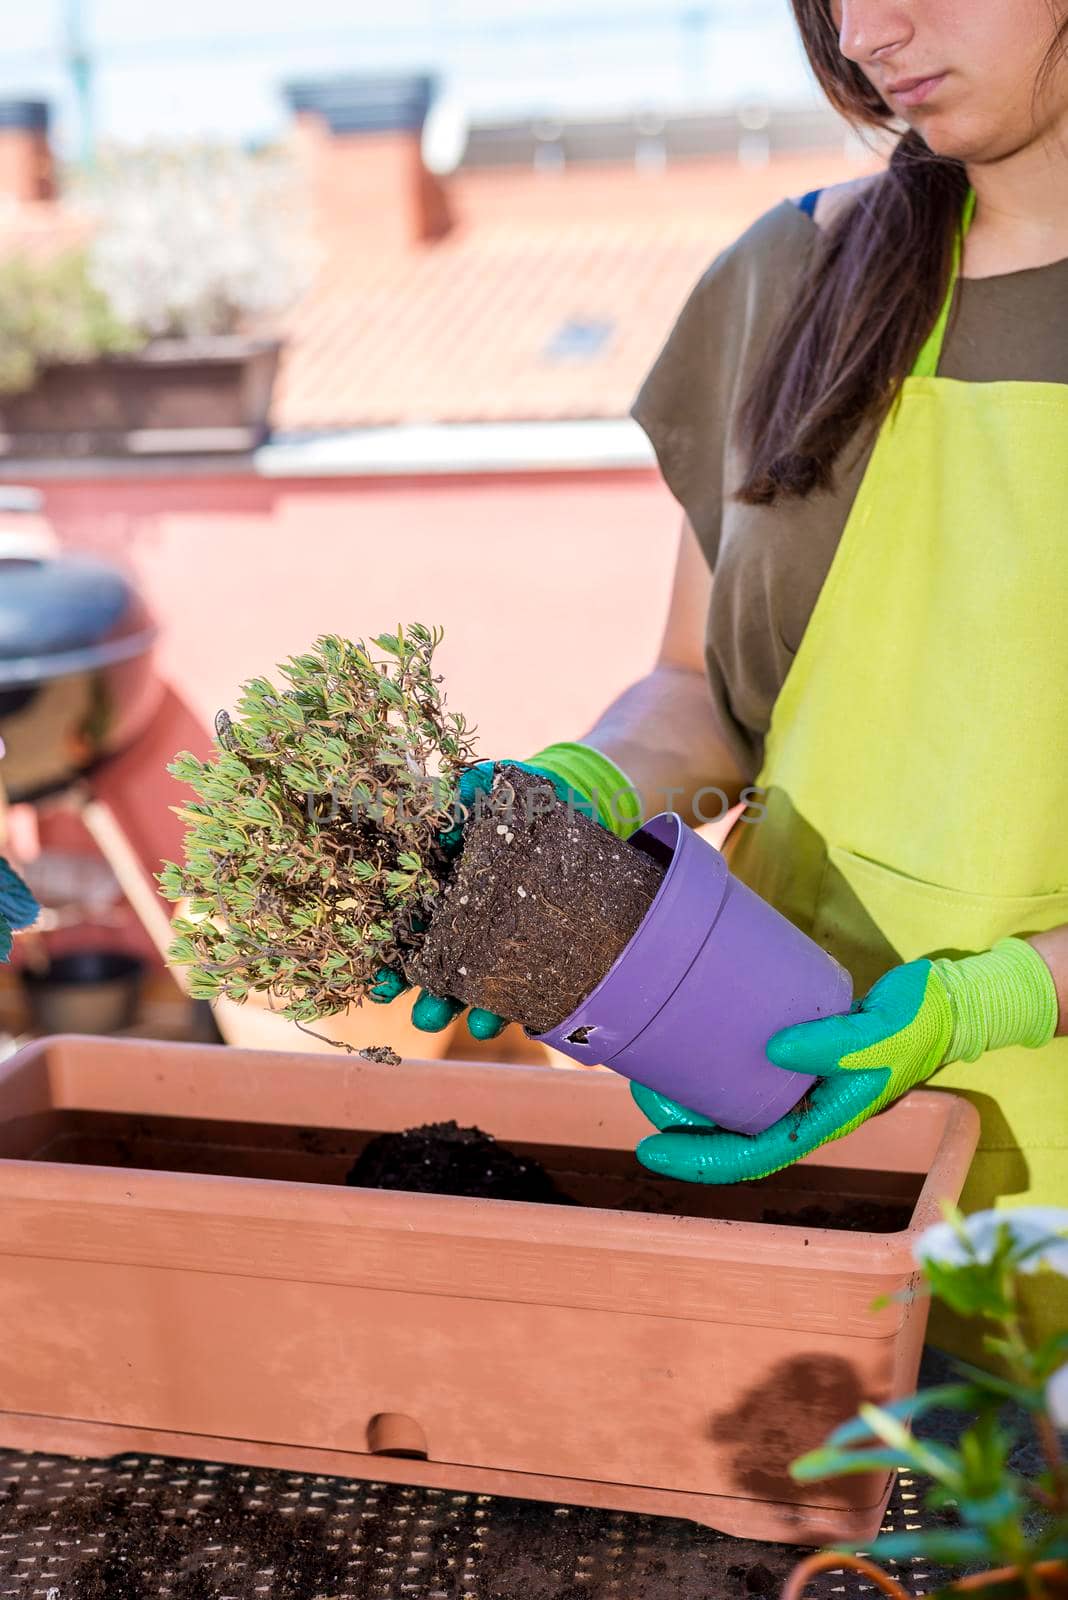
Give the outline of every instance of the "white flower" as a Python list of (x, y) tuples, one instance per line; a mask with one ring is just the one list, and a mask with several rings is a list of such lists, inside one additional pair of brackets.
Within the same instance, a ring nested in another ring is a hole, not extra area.
[(118, 315), (149, 337), (198, 337), (240, 332), (246, 320), (277, 314), (291, 305), (309, 285), (316, 263), (307, 204), (292, 160), (281, 154), (252, 155), (222, 146), (196, 144), (183, 147), (150, 146), (100, 163), (86, 194), (97, 223), (90, 251), (92, 277)]
[(1068, 1278), (1068, 1209), (1052, 1207), (1022, 1207), (1008, 1211), (988, 1210), (975, 1213), (963, 1219), (963, 1239), (954, 1224), (942, 1222), (927, 1229), (916, 1242), (913, 1253), (921, 1264), (928, 1260), (947, 1266), (964, 1266), (976, 1261), (985, 1263), (992, 1260), (1000, 1228), (1008, 1226), (1017, 1249), (1025, 1250), (1051, 1239), (1047, 1248), (1038, 1251), (1022, 1264), (1020, 1270), (1031, 1273), (1044, 1265)]
[(1047, 1402), (1050, 1415), (1056, 1427), (1063, 1430), (1068, 1430), (1068, 1365), (1058, 1371), (1049, 1381), (1047, 1388)]

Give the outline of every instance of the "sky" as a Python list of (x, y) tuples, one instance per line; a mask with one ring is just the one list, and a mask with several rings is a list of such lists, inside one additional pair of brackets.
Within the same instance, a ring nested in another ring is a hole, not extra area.
[(813, 104), (815, 95), (790, 22), (787, 0), (387, 0), (223, 0), (182, 0), (180, 5), (138, 0), (0, 0), (0, 95), (47, 97), (55, 106), (57, 143), (66, 154), (76, 154), (81, 136), (63, 48), (76, 18), (93, 63), (95, 128), (102, 141), (203, 136), (259, 141), (282, 130), (287, 116), (278, 87), (290, 77), (350, 71), (436, 71), (449, 102), (470, 119), (564, 113), (731, 107), (751, 102)]

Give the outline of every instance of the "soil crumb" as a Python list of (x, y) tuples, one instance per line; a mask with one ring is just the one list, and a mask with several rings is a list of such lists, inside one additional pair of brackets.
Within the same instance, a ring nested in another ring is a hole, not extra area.
[(518, 1155), (478, 1128), (461, 1128), (453, 1121), (395, 1133), (382, 1134), (371, 1140), (349, 1171), (345, 1182), (351, 1186), (480, 1198), (568, 1205), (573, 1204), (539, 1163)]
[(392, 1065), (399, 1065), (403, 1062), (401, 1056), (388, 1045), (367, 1047), (358, 1051), (359, 1056), (369, 1061), (381, 1064)]
[(772, 1569), (761, 1561), (750, 1566), (736, 1564), (728, 1568), (728, 1576), (738, 1582), (741, 1588), (737, 1591), (740, 1595), (759, 1597), (759, 1600), (776, 1600), (781, 1580)]

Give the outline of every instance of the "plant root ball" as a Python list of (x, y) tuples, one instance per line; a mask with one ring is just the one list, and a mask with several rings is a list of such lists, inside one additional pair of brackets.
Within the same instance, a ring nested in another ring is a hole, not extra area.
[(406, 976), (438, 995), (451, 995), (523, 1024), (532, 1035), (547, 1032), (566, 1019), (602, 980), (639, 927), (659, 888), (664, 870), (650, 858), (559, 800), (548, 781), (514, 766), (501, 765), (488, 803), (468, 819), (461, 856), (432, 916), (424, 945), (405, 965)]

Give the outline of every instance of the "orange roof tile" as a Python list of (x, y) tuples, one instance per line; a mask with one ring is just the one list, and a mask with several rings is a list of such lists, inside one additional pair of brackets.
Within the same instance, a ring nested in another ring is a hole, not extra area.
[[(624, 415), (693, 284), (713, 258), (760, 214), (783, 198), (857, 174), (857, 164), (821, 151), (779, 157), (765, 167), (747, 168), (732, 160), (697, 160), (649, 174), (626, 167), (587, 167), (556, 173), (501, 171), (460, 173), (449, 185), (459, 224), (440, 242), (377, 254), (360, 217), (330, 216), (323, 230), (326, 260), (313, 290), (287, 321), (290, 340), (274, 408), (276, 429), (298, 431), (435, 422), (617, 418)], [(608, 325), (602, 345), (589, 354), (551, 355), (548, 348), (568, 323)]]

